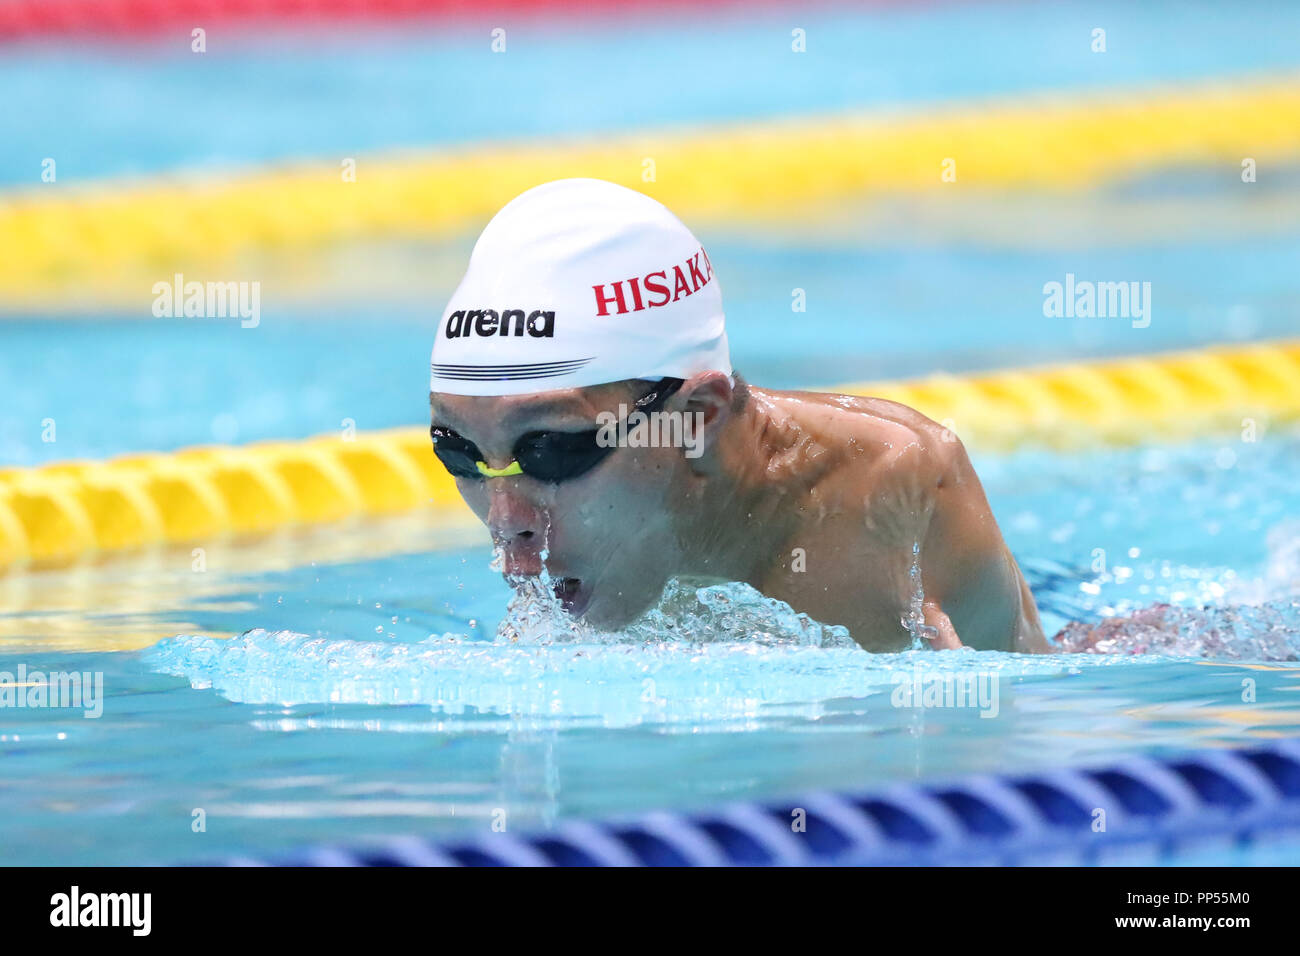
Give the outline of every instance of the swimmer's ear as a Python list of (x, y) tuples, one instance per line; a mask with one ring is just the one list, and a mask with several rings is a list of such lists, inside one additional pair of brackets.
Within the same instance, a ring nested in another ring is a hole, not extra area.
[(712, 446), (733, 410), (733, 384), (727, 375), (719, 370), (699, 373), (686, 380), (674, 399), (680, 410), (687, 415), (699, 415), (694, 420), (698, 425), (700, 433), (697, 437), (700, 452)]

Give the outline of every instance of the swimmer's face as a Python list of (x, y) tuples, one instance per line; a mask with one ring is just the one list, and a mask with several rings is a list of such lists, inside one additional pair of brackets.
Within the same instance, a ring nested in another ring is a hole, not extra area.
[[(600, 629), (623, 628), (655, 603), (683, 557), (679, 520), (689, 502), (693, 471), (702, 457), (687, 457), (685, 447), (616, 447), (587, 472), (555, 483), (523, 474), (488, 478), (456, 477), (459, 492), (502, 549), (506, 579), (536, 576), (545, 567), (566, 610)], [(481, 397), (431, 394), (432, 425), (475, 445), (490, 469), (506, 469), (521, 438), (542, 432), (575, 434), (593, 431), (606, 422), (620, 418), (655, 386), (636, 380), (521, 396)], [(691, 405), (695, 378), (665, 403), (664, 411), (681, 413)]]

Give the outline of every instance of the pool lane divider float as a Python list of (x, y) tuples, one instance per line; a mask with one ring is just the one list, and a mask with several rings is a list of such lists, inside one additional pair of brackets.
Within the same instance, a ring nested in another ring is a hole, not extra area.
[(360, 866), (734, 866), (793, 865), (1150, 865), (1204, 852), (1214, 853), (1300, 840), (1300, 738), (1296, 738), (1238, 750), (1205, 750), (1170, 758), (1129, 757), (1103, 766), (970, 776), (942, 783), (899, 783), (859, 792), (818, 792), (778, 802), (734, 803), (697, 813), (654, 812), (597, 822), (563, 821), (549, 831), (520, 835), (500, 831), (443, 843), (410, 835), (356, 847), (318, 847), (270, 858), (232, 857), (217, 862), (226, 865)]
[[(473, 522), (451, 479), (434, 457), (426, 427), (417, 426), (358, 434), (350, 440), (340, 436), (134, 454), (103, 461), (72, 461), (30, 468), (0, 469), (0, 569), (52, 566), (149, 547), (201, 544), (360, 517), (431, 511), (450, 523)], [(936, 375), (908, 382), (847, 385), (833, 391), (887, 398), (918, 408), (975, 449), (999, 451), (1031, 446), (1066, 449), (1098, 444), (1121, 445), (1216, 434), (1239, 438), (1247, 418), (1261, 435), (1271, 425), (1300, 419), (1300, 339), (965, 376)]]
[(184, 26), (184, 36), (194, 26), (241, 24), (247, 27), (291, 23), (296, 25), (336, 22), (343, 26), (366, 21), (381, 23), (416, 18), (464, 19), (468, 16), (545, 15), (583, 20), (593, 13), (624, 12), (628, 9), (695, 8), (685, 0), (586, 0), (580, 5), (570, 0), (414, 0), (110, 0), (3, 0), (0, 4), (0, 41), (52, 35), (81, 34), (136, 36)]
[[(699, 129), (648, 131), (561, 144), (540, 141), (359, 158), (355, 182), (343, 182), (337, 160), (216, 178), (68, 183), (0, 193), (0, 308), (47, 308), (113, 300), (148, 308), (144, 292), (174, 273), (230, 278), (267, 253), (326, 249), (350, 242), (444, 239), (472, 235), (509, 199), (540, 182), (577, 175), (602, 178), (648, 192), (689, 222), (720, 229), (807, 222), (812, 210), (841, 207), (848, 200), (941, 190), (1071, 190), (1121, 180), (1152, 169), (1217, 164), (1227, 182), (1238, 183), (1243, 156), (1275, 169), (1300, 157), (1300, 76), (1068, 97), (1058, 93), (904, 114), (877, 112), (785, 118)], [(645, 157), (656, 162), (657, 182), (641, 181)], [(958, 162), (959, 179), (943, 182), (944, 159)]]

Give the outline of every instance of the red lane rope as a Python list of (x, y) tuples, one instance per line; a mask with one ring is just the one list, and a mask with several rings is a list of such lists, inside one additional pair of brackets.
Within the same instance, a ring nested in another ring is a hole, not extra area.
[[(127, 35), (241, 22), (359, 20), (381, 21), (421, 16), (480, 20), (497, 15), (568, 14), (579, 16), (661, 8), (676, 8), (701, 12), (709, 6), (696, 0), (519, 0), (273, 0), (0, 0), (0, 41), (47, 35), (74, 34)], [(740, 6), (740, 0), (725, 0), (717, 6)]]

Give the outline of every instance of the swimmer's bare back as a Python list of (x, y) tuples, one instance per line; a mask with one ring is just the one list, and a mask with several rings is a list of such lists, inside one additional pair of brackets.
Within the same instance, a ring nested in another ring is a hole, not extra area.
[[(1032, 594), (1005, 542), (964, 447), (953, 433), (909, 407), (887, 400), (811, 392), (781, 392), (750, 387), (750, 398), (765, 411), (772, 422), (761, 438), (772, 480), (788, 488), (795, 520), (774, 560), (755, 583), (761, 590), (824, 623), (843, 624), (868, 651), (893, 651), (909, 647), (915, 631), (935, 649), (962, 647), (1025, 652), (1049, 652)], [(911, 614), (911, 630), (902, 622)]]

